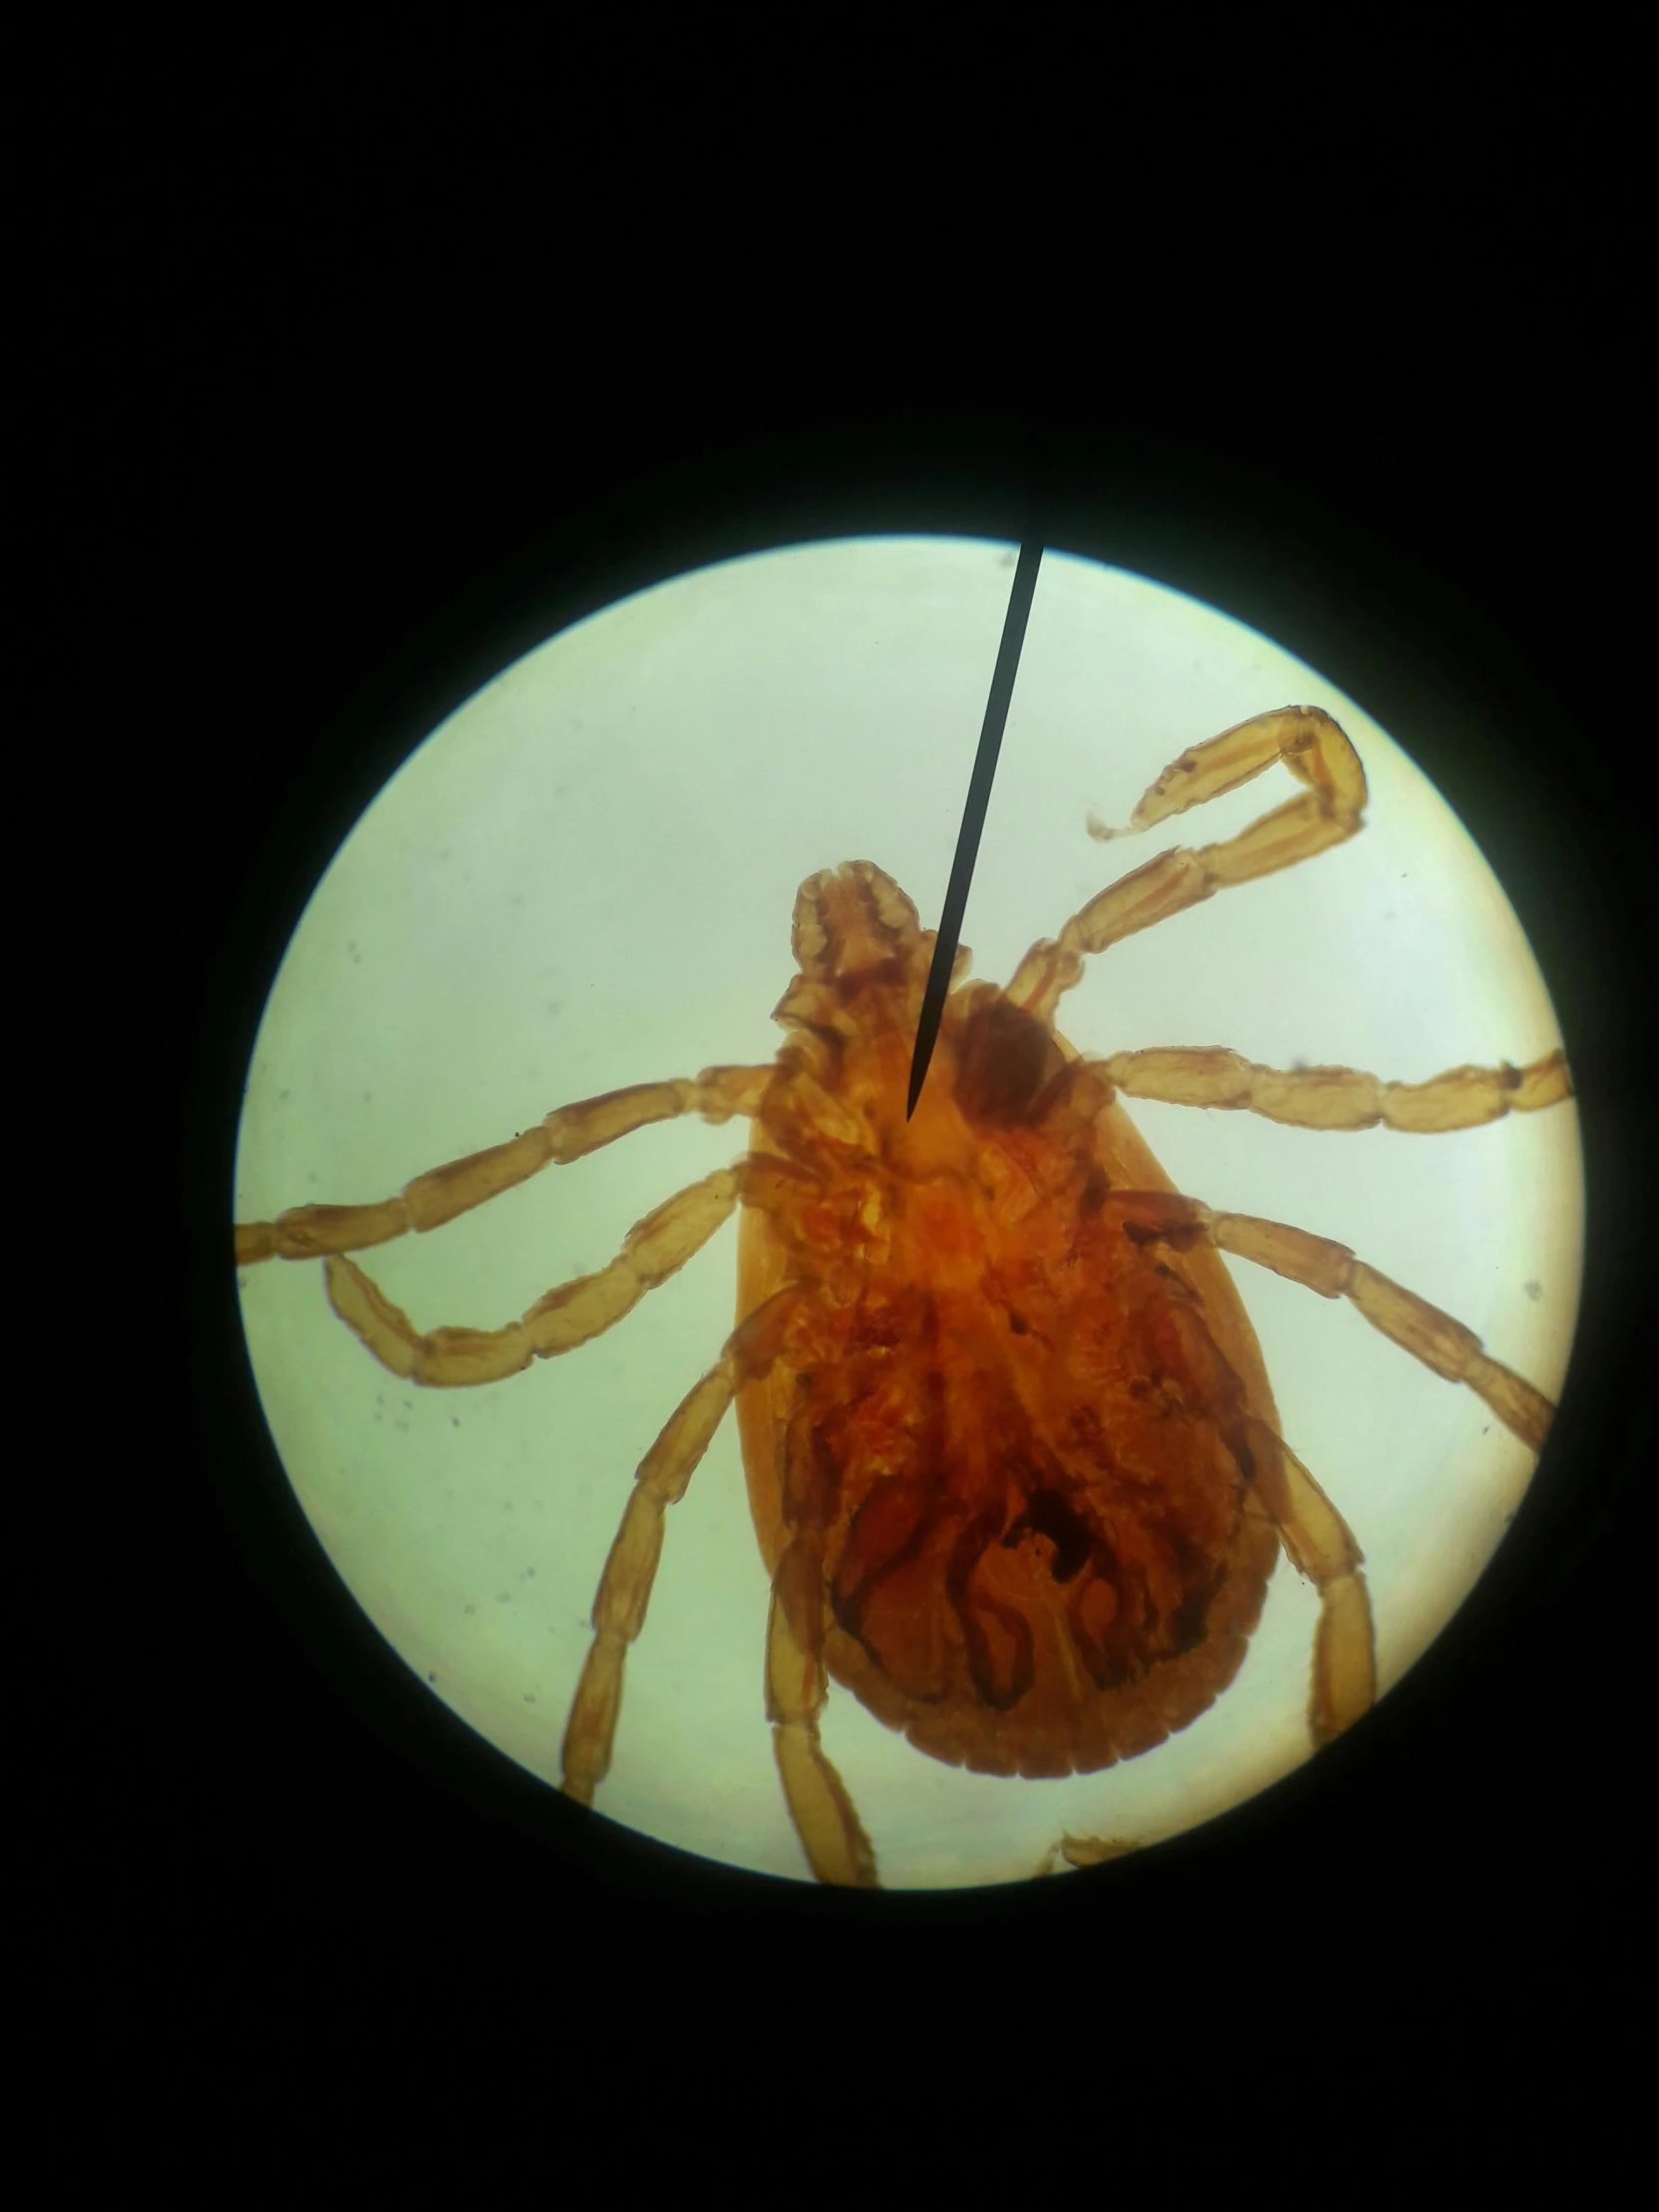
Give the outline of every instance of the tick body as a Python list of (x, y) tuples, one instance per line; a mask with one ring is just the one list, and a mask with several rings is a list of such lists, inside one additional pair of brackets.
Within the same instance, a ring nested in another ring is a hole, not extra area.
[[(238, 1230), (238, 1260), (323, 1258), (333, 1307), (385, 1368), (437, 1388), (497, 1382), (610, 1329), (742, 1205), (737, 1329), (642, 1461), (593, 1609), (594, 1639), (564, 1734), (564, 1788), (592, 1803), (623, 1716), (624, 1661), (644, 1622), (667, 1519), (734, 1398), (756, 1531), (773, 1587), (765, 1641), (765, 1702), (789, 1809), (812, 1871), (824, 1882), (873, 1885), (877, 1855), (819, 1737), (830, 1677), (926, 1755), (993, 1775), (1085, 1774), (1150, 1750), (1211, 1706), (1239, 1669), (1280, 1549), (1321, 1592), (1308, 1712), (1316, 1742), (1358, 1720), (1375, 1695), (1375, 1647), (1359, 1543), (1281, 1431), (1264, 1364), (1223, 1251), (1351, 1304), (1406, 1354), (1477, 1394), (1535, 1451), (1552, 1408), (1456, 1323), (1336, 1244), (1289, 1225), (1220, 1213), (1172, 1189), (1121, 1104), (1124, 1097), (1248, 1111), (1327, 1132), (1386, 1125), (1428, 1136), (1552, 1104), (1571, 1090), (1562, 1056), (1402, 1085), (1349, 1069), (1265, 1070), (1217, 1047), (1082, 1058), (1056, 1031), (1055, 1008), (1089, 956), (1220, 890), (1312, 858), (1360, 830), (1367, 793), (1358, 757), (1329, 715), (1296, 707), (1259, 717), (1179, 757), (1142, 800), (1131, 827), (1147, 828), (1284, 762), (1304, 791), (1224, 844), (1168, 851), (1109, 887), (1027, 955), (1006, 987), (957, 981), (913, 1119), (903, 1108), (931, 941), (904, 892), (870, 861), (845, 862), (805, 882), (794, 914), (797, 973), (777, 1011), (787, 1035), (776, 1062), (628, 1089), (558, 1110), (516, 1139), (429, 1173), (378, 1205), (302, 1208)], [(647, 1215), (609, 1268), (554, 1289), (507, 1329), (417, 1328), (346, 1254), (446, 1220), (647, 1124), (686, 1112), (751, 1121), (748, 1153)]]

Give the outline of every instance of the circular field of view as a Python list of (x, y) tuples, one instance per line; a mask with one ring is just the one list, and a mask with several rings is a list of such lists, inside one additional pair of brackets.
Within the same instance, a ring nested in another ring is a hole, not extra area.
[[(301, 1204), (379, 1201), (425, 1170), (511, 1138), (568, 1101), (776, 1053), (798, 885), (842, 860), (875, 861), (937, 922), (1014, 571), (1012, 546), (952, 539), (866, 539), (806, 546), (709, 567), (615, 605), (528, 653), (449, 718), (392, 779), (346, 839), (296, 927), (259, 1030), (240, 1133), (234, 1218), (252, 1224)], [(1113, 879), (1168, 846), (1223, 840), (1299, 790), (1283, 768), (1137, 839), (1091, 841), (1087, 817), (1117, 825), (1177, 754), (1254, 715), (1290, 704), (1324, 707), (1353, 739), (1371, 788), (1363, 832), (1300, 866), (1227, 891), (1093, 958), (1056, 1018), (1082, 1053), (1221, 1044), (1272, 1068), (1338, 1064), (1412, 1083), (1455, 1066), (1534, 1062), (1561, 1043), (1549, 997), (1512, 909), (1472, 840), (1393, 736), (1305, 664), (1223, 614), (1142, 578), (1052, 552), (1043, 559), (963, 930), (975, 977), (1006, 982), (1023, 953)], [(468, 1725), (553, 1788), (596, 1590), (639, 1461), (737, 1320), (737, 1221), (603, 1337), (484, 1388), (420, 1389), (387, 1373), (333, 1314), (318, 1261), (245, 1268), (242, 1307), (260, 1397), (294, 1492), (345, 1586), (409, 1668)], [(1581, 1278), (1582, 1181), (1572, 1102), (1450, 1134), (1315, 1133), (1236, 1113), (1137, 1103), (1128, 1110), (1176, 1187), (1218, 1208), (1295, 1224), (1334, 1240), (1473, 1330), (1490, 1354), (1554, 1398), (1566, 1371)], [(1366, 1556), (1382, 1692), (1420, 1657), (1491, 1558), (1535, 1463), (1475, 1394), (1435, 1378), (1354, 1311), (1237, 1259), (1228, 1263), (1258, 1336), (1287, 1439), (1349, 1522)], [(1282, 1559), (1241, 1672), (1210, 1710), (1142, 1758), (1066, 1780), (999, 1779), (930, 1760), (831, 1681), (822, 1733), (892, 1889), (1012, 1882), (1050, 1865), (1063, 1835), (1142, 1848), (1217, 1816), (1305, 1760), (1317, 1592)], [(630, 1654), (614, 1757), (596, 1812), (684, 1850), (778, 1877), (811, 1879), (776, 1770), (762, 1687), (770, 1582), (751, 1522), (736, 1419), (728, 1415), (669, 1521), (648, 1619)], [(558, 1283), (605, 1268), (639, 1217), (745, 1150), (748, 1123), (659, 1122), (444, 1225), (360, 1254), (362, 1268), (417, 1328), (506, 1325)]]

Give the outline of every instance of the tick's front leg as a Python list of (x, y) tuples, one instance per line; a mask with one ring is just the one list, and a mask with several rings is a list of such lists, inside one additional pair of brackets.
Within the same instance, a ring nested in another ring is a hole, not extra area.
[[(1252, 719), (1183, 754), (1166, 768), (1135, 808), (1128, 830), (1137, 831), (1233, 790), (1281, 761), (1307, 789), (1302, 796), (1260, 818), (1230, 839), (1197, 848), (1173, 847), (1101, 891), (1065, 923), (1056, 940), (1041, 940), (1027, 952), (1006, 989), (1010, 1000), (1050, 1026), (1059, 997), (1082, 977), (1084, 959), (1203, 900), (1215, 891), (1293, 866), (1356, 834), (1362, 826), (1368, 794), (1363, 767), (1347, 735), (1330, 716), (1318, 708), (1290, 707)], [(1090, 825), (1096, 836), (1126, 834)]]
[(413, 1179), (396, 1197), (355, 1206), (308, 1205), (290, 1209), (270, 1221), (236, 1226), (235, 1257), (239, 1268), (271, 1259), (308, 1260), (369, 1248), (411, 1232), (426, 1233), (525, 1181), (550, 1164), (567, 1164), (653, 1123), (695, 1112), (714, 1124), (755, 1113), (776, 1069), (770, 1062), (764, 1066), (708, 1068), (696, 1079), (633, 1086), (561, 1108), (512, 1140), (466, 1156)]

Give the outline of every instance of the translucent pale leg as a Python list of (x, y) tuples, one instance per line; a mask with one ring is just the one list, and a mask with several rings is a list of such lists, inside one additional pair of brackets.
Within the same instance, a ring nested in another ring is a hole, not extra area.
[(597, 1592), (592, 1617), (594, 1635), (571, 1708), (562, 1750), (563, 1793), (584, 1804), (591, 1804), (595, 1788), (610, 1769), (627, 1650), (643, 1627), (662, 1548), (665, 1508), (681, 1499), (738, 1386), (734, 1363), (729, 1354), (684, 1398), (640, 1465)]
[(425, 1386), (450, 1387), (489, 1383), (526, 1369), (534, 1359), (555, 1357), (593, 1339), (618, 1323), (647, 1291), (676, 1273), (730, 1216), (737, 1201), (740, 1171), (725, 1168), (690, 1186), (648, 1215), (629, 1232), (618, 1258), (599, 1274), (577, 1278), (548, 1292), (517, 1321), (495, 1331), (443, 1326), (422, 1335), (351, 1260), (337, 1254), (327, 1260), (324, 1277), (334, 1310), (379, 1362), (397, 1376)]
[(767, 1641), (766, 1678), (768, 1716), (773, 1725), (774, 1749), (792, 1819), (813, 1872), (821, 1884), (872, 1888), (879, 1886), (873, 1849), (842, 1781), (820, 1743), (820, 1717), (827, 1701), (828, 1679), (822, 1654), (825, 1595), (821, 1531), (803, 1525), (789, 1542), (775, 1575)]
[[(1347, 736), (1330, 716), (1316, 708), (1290, 707), (1252, 719), (1185, 753), (1163, 771), (1135, 808), (1128, 830), (1138, 831), (1238, 787), (1282, 760), (1308, 791), (1257, 821), (1231, 839), (1197, 849), (1173, 847), (1102, 891), (1064, 924), (1057, 940), (1040, 940), (1026, 953), (1007, 988), (1008, 999), (1050, 1024), (1060, 996), (1081, 978), (1083, 959), (1212, 895), (1216, 890), (1294, 865), (1355, 834), (1362, 826), (1367, 790), (1363, 768)], [(1091, 823), (1091, 833), (1101, 837), (1125, 833), (1109, 831)]]
[(1284, 1547), (1294, 1566), (1313, 1582), (1322, 1599), (1312, 1669), (1309, 1723), (1316, 1744), (1324, 1745), (1368, 1712), (1376, 1698), (1375, 1634), (1359, 1546), (1343, 1518), (1306, 1467), (1267, 1423), (1250, 1416), (1244, 1424), (1253, 1464), (1253, 1483), (1277, 1526)]
[(1537, 1111), (1572, 1096), (1572, 1082), (1563, 1051), (1557, 1050), (1519, 1070), (1506, 1063), (1495, 1070), (1462, 1065), (1416, 1085), (1382, 1081), (1372, 1075), (1341, 1067), (1276, 1070), (1255, 1064), (1224, 1048), (1157, 1048), (1114, 1055), (1091, 1065), (1127, 1097), (1190, 1106), (1248, 1111), (1283, 1124), (1326, 1131), (1357, 1131), (1381, 1125), (1407, 1133), (1441, 1133), (1481, 1125), (1511, 1112)]
[(1201, 1240), (1252, 1261), (1329, 1298), (1347, 1297), (1376, 1328), (1441, 1378), (1469, 1386), (1534, 1453), (1542, 1447), (1555, 1407), (1536, 1387), (1485, 1355), (1479, 1339), (1464, 1326), (1359, 1260), (1351, 1249), (1288, 1224), (1215, 1211), (1195, 1199), (1171, 1194), (1118, 1191), (1107, 1197), (1106, 1210), (1122, 1219), (1127, 1234), (1137, 1242), (1167, 1242), (1179, 1249)]
[(620, 1709), (626, 1653), (643, 1628), (662, 1549), (666, 1508), (681, 1499), (738, 1388), (749, 1380), (764, 1377), (784, 1347), (788, 1326), (802, 1303), (802, 1288), (791, 1284), (760, 1307), (730, 1336), (720, 1361), (684, 1398), (641, 1462), (599, 1585), (592, 1616), (594, 1637), (574, 1698), (563, 1744), (563, 1792), (586, 1805), (609, 1770)]
[(753, 1114), (777, 1068), (770, 1062), (762, 1067), (710, 1067), (697, 1078), (634, 1086), (560, 1108), (511, 1141), (477, 1152), (420, 1175), (392, 1199), (356, 1206), (308, 1205), (287, 1210), (275, 1220), (236, 1227), (235, 1262), (244, 1267), (270, 1258), (312, 1259), (373, 1246), (411, 1232), (426, 1233), (528, 1179), (549, 1164), (566, 1164), (647, 1125), (693, 1112), (718, 1125), (736, 1114)]
[[(1554, 1407), (1531, 1383), (1486, 1356), (1473, 1332), (1358, 1259), (1350, 1249), (1289, 1225), (1214, 1211), (1199, 1201), (1174, 1194), (1117, 1191), (1105, 1203), (1134, 1242), (1188, 1248), (1201, 1240), (1270, 1269), (1327, 1297), (1345, 1296), (1384, 1335), (1437, 1375), (1472, 1388), (1515, 1435), (1536, 1452), (1544, 1442)], [(1276, 1523), (1288, 1555), (1320, 1591), (1321, 1610), (1312, 1671), (1310, 1726), (1316, 1743), (1326, 1743), (1364, 1714), (1376, 1699), (1375, 1637), (1359, 1547), (1339, 1512), (1289, 1446), (1261, 1420), (1248, 1416), (1243, 1425), (1257, 1491)], [(1130, 1847), (1113, 1841), (1067, 1837), (1055, 1849), (1069, 1864), (1086, 1865)]]
[[(1303, 1462), (1268, 1424), (1253, 1415), (1244, 1416), (1239, 1440), (1249, 1452), (1253, 1487), (1272, 1518), (1288, 1558), (1319, 1592), (1321, 1606), (1312, 1659), (1308, 1719), (1313, 1742), (1323, 1747), (1368, 1713), (1376, 1699), (1376, 1641), (1361, 1549), (1346, 1521)], [(1057, 1871), (1057, 1861), (1082, 1869), (1135, 1850), (1135, 1840), (1066, 1835), (1054, 1845), (1034, 1872), (1040, 1877)], [(1147, 1228), (1152, 1203), (1190, 1210), (1197, 1202), (1163, 1199), (1163, 1194), (1114, 1194), (1114, 1198), (1150, 1202), (1130, 1233), (1182, 1245), (1197, 1241), (1187, 1211), (1167, 1235)]]
[(525, 1370), (534, 1359), (554, 1358), (604, 1333), (625, 1317), (646, 1293), (678, 1272), (729, 1217), (738, 1201), (763, 1205), (774, 1202), (782, 1185), (808, 1180), (804, 1171), (780, 1160), (746, 1159), (680, 1191), (630, 1229), (618, 1258), (597, 1274), (574, 1279), (549, 1291), (517, 1321), (495, 1331), (443, 1326), (422, 1334), (353, 1261), (336, 1254), (325, 1262), (325, 1281), (333, 1308), (379, 1362), (398, 1377), (425, 1386), (450, 1387), (488, 1383)]
[[(1312, 1581), (1322, 1600), (1311, 1670), (1309, 1726), (1315, 1745), (1323, 1746), (1364, 1717), (1376, 1700), (1375, 1631), (1360, 1549), (1345, 1520), (1304, 1464), (1266, 1423), (1252, 1418), (1245, 1423), (1252, 1454), (1255, 1487), (1268, 1508), (1293, 1566)], [(1037, 1873), (1052, 1872), (1055, 1853), (1074, 1867), (1092, 1866), (1135, 1850), (1133, 1841), (1067, 1835), (1051, 1851)]]
[[(1375, 1633), (1360, 1547), (1344, 1519), (1308, 1469), (1272, 1427), (1252, 1415), (1240, 1423), (1251, 1460), (1253, 1486), (1272, 1517), (1285, 1550), (1296, 1569), (1312, 1581), (1322, 1601), (1311, 1670), (1309, 1725), (1315, 1744), (1323, 1746), (1363, 1717), (1377, 1699)], [(1133, 1840), (1066, 1835), (1050, 1850), (1034, 1873), (1040, 1876), (1056, 1872), (1056, 1859), (1079, 1869), (1122, 1856), (1136, 1848)]]

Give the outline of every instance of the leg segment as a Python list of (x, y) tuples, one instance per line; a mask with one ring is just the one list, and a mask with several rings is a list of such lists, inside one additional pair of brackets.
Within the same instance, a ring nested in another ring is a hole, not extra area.
[(410, 1182), (398, 1196), (373, 1204), (353, 1206), (308, 1205), (288, 1210), (272, 1222), (237, 1226), (236, 1265), (247, 1266), (269, 1258), (311, 1259), (377, 1245), (410, 1232), (429, 1232), (525, 1180), (549, 1164), (566, 1164), (649, 1124), (694, 1112), (719, 1125), (737, 1114), (753, 1115), (776, 1068), (770, 1063), (760, 1067), (710, 1067), (696, 1079), (633, 1086), (555, 1110), (539, 1124), (510, 1141), (436, 1168)]
[(718, 1363), (681, 1402), (642, 1461), (601, 1579), (593, 1612), (594, 1639), (578, 1685), (563, 1743), (563, 1793), (587, 1805), (609, 1769), (620, 1708), (626, 1651), (642, 1630), (662, 1549), (665, 1508), (680, 1499), (742, 1382), (766, 1375), (784, 1346), (788, 1328), (801, 1300), (801, 1287), (792, 1285), (778, 1293), (735, 1330)]
[(809, 1181), (805, 1171), (779, 1160), (747, 1159), (684, 1189), (633, 1226), (617, 1259), (597, 1275), (577, 1278), (548, 1292), (518, 1321), (494, 1332), (444, 1326), (422, 1335), (351, 1260), (337, 1253), (326, 1261), (325, 1279), (333, 1308), (380, 1362), (399, 1378), (427, 1386), (466, 1386), (494, 1382), (526, 1369), (534, 1358), (553, 1358), (600, 1335), (620, 1321), (646, 1292), (675, 1274), (727, 1220), (740, 1198), (753, 1205), (776, 1202), (781, 1186)]
[(1379, 1125), (1411, 1133), (1440, 1133), (1485, 1124), (1508, 1113), (1540, 1110), (1573, 1094), (1564, 1052), (1557, 1050), (1519, 1070), (1505, 1063), (1495, 1070), (1461, 1066), (1416, 1085), (1382, 1081), (1372, 1075), (1341, 1067), (1276, 1070), (1252, 1063), (1222, 1048), (1158, 1048), (1114, 1055), (1095, 1064), (1097, 1071), (1128, 1097), (1199, 1107), (1246, 1110), (1282, 1124), (1316, 1129), (1354, 1131)]
[(1489, 1405), (1500, 1420), (1536, 1453), (1542, 1447), (1555, 1407), (1525, 1380), (1485, 1356), (1479, 1340), (1465, 1327), (1364, 1263), (1347, 1247), (1286, 1224), (1214, 1211), (1195, 1199), (1171, 1194), (1118, 1191), (1108, 1197), (1105, 1210), (1121, 1218), (1127, 1235), (1136, 1243), (1169, 1242), (1179, 1249), (1201, 1240), (1266, 1267), (1329, 1298), (1346, 1296), (1378, 1330), (1442, 1378), (1467, 1384)]
[(1059, 1872), (1061, 1862), (1078, 1869), (1093, 1867), (1130, 1854), (1139, 1847), (1134, 1841), (1117, 1838), (1079, 1837), (1064, 1833), (1058, 1843), (1050, 1847), (1034, 1872), (1034, 1879), (1049, 1877)]
[(627, 1651), (643, 1626), (662, 1547), (666, 1506), (679, 1501), (733, 1398), (737, 1384), (735, 1363), (728, 1353), (684, 1399), (642, 1461), (598, 1588), (592, 1618), (594, 1635), (569, 1716), (562, 1752), (563, 1791), (582, 1804), (591, 1804), (595, 1789), (610, 1767)]
[(1251, 1416), (1244, 1424), (1253, 1465), (1255, 1487), (1273, 1517), (1292, 1565), (1313, 1581), (1321, 1596), (1321, 1614), (1316, 1636), (1309, 1723), (1316, 1743), (1323, 1745), (1363, 1716), (1376, 1700), (1375, 1636), (1360, 1549), (1345, 1521), (1307, 1468), (1267, 1424)]
[[(1041, 940), (1026, 953), (1007, 989), (1009, 999), (1050, 1024), (1060, 995), (1080, 980), (1083, 958), (1212, 895), (1215, 890), (1289, 867), (1358, 832), (1368, 793), (1361, 761), (1338, 724), (1320, 709), (1291, 707), (1253, 719), (1182, 755), (1164, 771), (1135, 808), (1128, 830), (1138, 831), (1238, 787), (1281, 760), (1308, 789), (1303, 795), (1258, 820), (1232, 839), (1197, 849), (1174, 847), (1102, 891), (1064, 925), (1057, 940)], [(1097, 838), (1123, 834), (1090, 822)]]
[(774, 1748), (791, 1815), (814, 1876), (828, 1886), (879, 1887), (873, 1850), (841, 1779), (821, 1745), (820, 1720), (829, 1690), (822, 1650), (825, 1595), (821, 1531), (803, 1526), (790, 1540), (775, 1575), (768, 1631), (766, 1671), (768, 1717), (773, 1725)]

